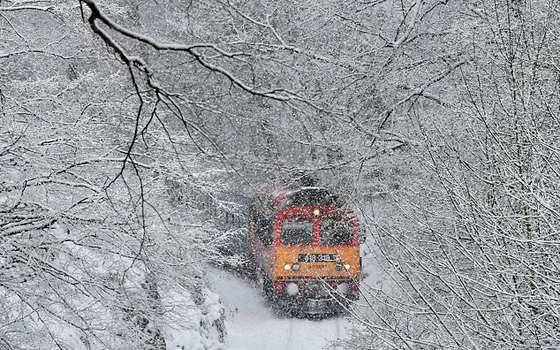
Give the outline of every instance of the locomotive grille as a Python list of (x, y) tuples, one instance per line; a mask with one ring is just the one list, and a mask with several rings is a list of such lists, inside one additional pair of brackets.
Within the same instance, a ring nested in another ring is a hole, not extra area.
[(305, 281), (351, 281), (353, 277), (349, 276), (278, 276), (278, 280), (283, 280), (294, 281), (292, 280), (300, 281), (304, 280)]

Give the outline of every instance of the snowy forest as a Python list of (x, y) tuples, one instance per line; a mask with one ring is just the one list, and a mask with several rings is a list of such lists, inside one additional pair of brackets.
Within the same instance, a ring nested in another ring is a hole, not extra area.
[[(359, 301), (343, 318), (347, 329), (345, 335), (304, 349), (560, 349), (560, 33), (560, 2), (553, 0), (286, 0), (0, 0), (0, 349), (149, 350), (232, 349), (231, 328), (236, 316), (226, 308), (224, 290), (216, 290), (211, 274), (244, 262), (226, 252), (245, 231), (245, 201), (268, 183), (294, 183), (307, 176), (347, 198), (358, 216), (365, 239), (364, 278)], [(307, 321), (310, 333), (322, 333), (321, 321)]]

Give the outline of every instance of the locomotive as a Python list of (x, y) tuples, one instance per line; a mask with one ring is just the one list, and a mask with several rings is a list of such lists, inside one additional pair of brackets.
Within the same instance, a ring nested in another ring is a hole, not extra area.
[(344, 204), (333, 194), (323, 187), (302, 187), (296, 189), (267, 192), (253, 201), (249, 215), (248, 244), (248, 253), (259, 286), (270, 301), (291, 311), (312, 315), (338, 312), (348, 307), (349, 303), (359, 297), (359, 286), (361, 278), (361, 268), (359, 224), (353, 211), (344, 208)]

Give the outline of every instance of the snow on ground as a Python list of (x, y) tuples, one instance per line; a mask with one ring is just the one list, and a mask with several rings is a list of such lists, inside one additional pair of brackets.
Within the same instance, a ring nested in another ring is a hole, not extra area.
[(226, 310), (226, 321), (227, 341), (230, 350), (274, 350), (297, 349), (312, 350), (321, 349), (330, 342), (346, 335), (346, 329), (349, 323), (347, 319), (341, 316), (318, 320), (293, 318), (281, 315), (271, 309), (268, 303), (259, 292), (251, 280), (245, 280), (230, 273), (219, 269), (209, 269), (208, 278), (214, 289), (220, 295)]

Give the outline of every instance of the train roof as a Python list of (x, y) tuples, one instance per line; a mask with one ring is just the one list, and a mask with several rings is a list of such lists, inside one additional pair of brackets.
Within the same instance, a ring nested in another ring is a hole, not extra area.
[(319, 206), (324, 206), (343, 207), (344, 203), (339, 198), (339, 197), (324, 187), (319, 187), (315, 186), (311, 187), (305, 187), (286, 189), (286, 188), (279, 190), (277, 187), (260, 195), (253, 204), (257, 207), (254, 209), (266, 211), (283, 208), (283, 207), (308, 205)]
[(303, 187), (303, 188), (286, 193), (281, 203), (287, 206), (297, 206), (309, 204), (310, 205), (318, 205), (341, 206), (341, 203), (338, 197), (329, 191), (325, 188), (321, 187)]

